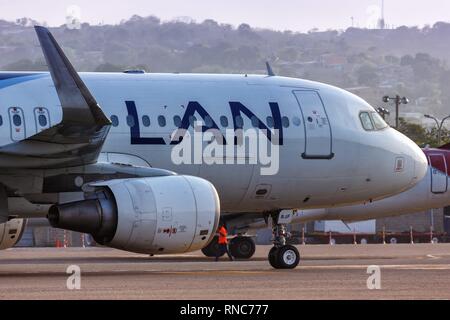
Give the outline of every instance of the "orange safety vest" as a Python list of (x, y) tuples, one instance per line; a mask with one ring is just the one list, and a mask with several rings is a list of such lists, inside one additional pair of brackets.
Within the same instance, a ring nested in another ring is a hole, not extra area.
[(219, 234), (218, 243), (221, 244), (226, 244), (228, 243), (227, 236), (227, 230), (223, 226), (218, 230)]

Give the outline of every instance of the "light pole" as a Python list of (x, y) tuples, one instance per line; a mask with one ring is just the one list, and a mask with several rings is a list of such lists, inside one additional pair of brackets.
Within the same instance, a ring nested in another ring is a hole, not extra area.
[(381, 115), (384, 120), (385, 120), (386, 115), (390, 115), (390, 111), (387, 109), (382, 107), (378, 107), (380, 108), (377, 108), (377, 112)]
[(450, 115), (442, 119), (440, 123), (436, 117), (429, 115), (424, 115), (425, 117), (426, 118), (434, 120), (436, 123), (438, 131), (437, 133), (438, 137), (438, 146), (442, 145), (441, 144), (441, 131), (443, 127), (444, 122), (448, 119), (450, 118)]
[(398, 129), (399, 125), (399, 108), (400, 104), (408, 104), (409, 102), (409, 100), (405, 97), (401, 98), (398, 94), (394, 97), (384, 96), (383, 98), (383, 102), (387, 103), (391, 101), (392, 100), (394, 100), (396, 107), (396, 120), (395, 118), (396, 124), (396, 129)]

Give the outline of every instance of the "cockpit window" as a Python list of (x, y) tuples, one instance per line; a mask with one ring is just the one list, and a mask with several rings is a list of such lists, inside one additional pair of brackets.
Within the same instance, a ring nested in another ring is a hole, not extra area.
[(381, 116), (381, 115), (376, 112), (372, 112), (374, 113), (371, 113), (374, 125), (376, 130), (380, 130), (384, 129), (388, 127), (388, 125)]
[(371, 120), (370, 114), (367, 112), (361, 112), (360, 114), (360, 118), (362, 125), (365, 130), (372, 131), (374, 130), (374, 128), (373, 124)]

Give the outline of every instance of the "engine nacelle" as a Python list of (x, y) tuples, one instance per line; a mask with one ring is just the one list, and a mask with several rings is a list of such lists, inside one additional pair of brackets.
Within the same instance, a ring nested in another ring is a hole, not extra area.
[(0, 225), (0, 250), (8, 249), (14, 247), (18, 243), (22, 236), (25, 229), (26, 223), (26, 219), (14, 219)]
[(213, 239), (220, 217), (220, 204), (217, 192), (211, 183), (203, 179), (190, 176), (164, 176), (160, 177), (125, 179), (107, 181), (90, 184), (95, 191), (86, 195), (86, 200), (72, 203), (54, 206), (50, 209), (48, 217), (50, 222), (53, 227), (91, 234), (97, 242), (110, 247), (138, 253), (153, 254), (183, 253), (202, 249)]

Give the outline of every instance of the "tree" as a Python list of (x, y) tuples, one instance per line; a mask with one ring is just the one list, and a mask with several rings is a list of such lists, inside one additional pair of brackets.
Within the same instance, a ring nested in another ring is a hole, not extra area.
[(450, 143), (450, 131), (445, 128), (442, 128), (441, 133), (441, 141), (439, 145), (438, 138), (438, 131), (436, 127), (433, 128), (433, 129), (427, 132), (428, 139), (428, 143), (427, 144), (431, 147), (439, 147), (445, 144)]
[[(438, 140), (438, 134), (436, 126), (432, 130), (428, 130), (421, 126), (422, 125), (407, 122), (404, 118), (399, 118), (399, 126), (398, 131), (404, 134), (412, 140), (422, 147), (428, 146), (433, 147), (440, 147)], [(445, 128), (442, 128), (441, 133), (441, 145), (445, 144), (450, 143), (450, 131)]]
[(420, 146), (424, 146), (430, 143), (430, 136), (427, 132), (425, 128), (418, 124), (411, 123), (407, 122), (404, 118), (399, 118), (399, 126), (397, 130), (405, 135), (415, 142)]
[(247, 34), (252, 32), (251, 26), (248, 24), (244, 23), (238, 26), (238, 32), (242, 34)]

